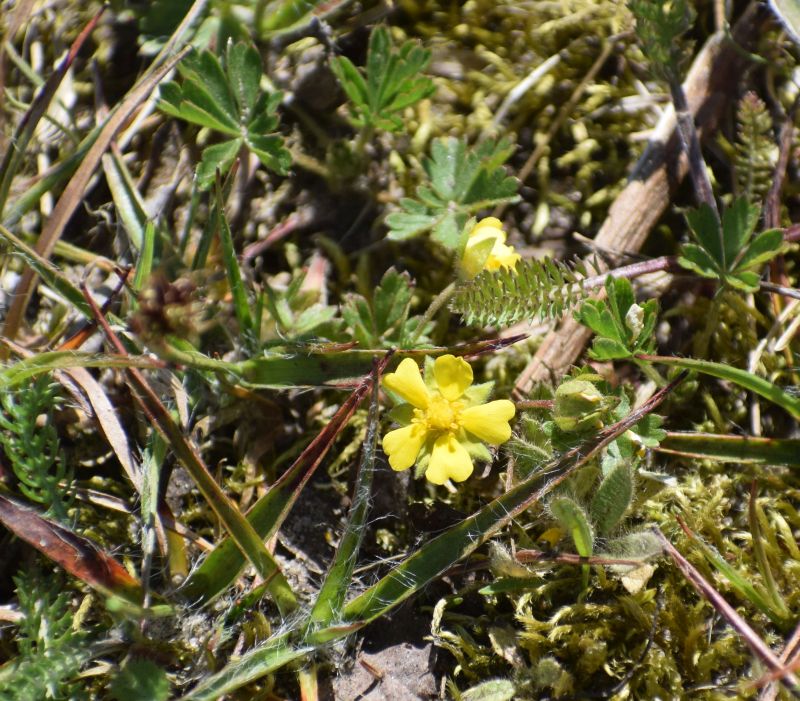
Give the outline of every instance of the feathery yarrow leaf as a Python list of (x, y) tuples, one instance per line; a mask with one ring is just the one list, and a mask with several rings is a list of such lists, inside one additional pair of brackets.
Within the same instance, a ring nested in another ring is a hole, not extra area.
[(746, 198), (750, 204), (760, 204), (769, 188), (778, 153), (778, 149), (773, 137), (773, 121), (764, 103), (754, 92), (748, 92), (740, 100), (737, 113), (737, 138), (734, 144), (735, 154), (734, 162), (738, 194)]
[(505, 326), (525, 320), (558, 318), (568, 309), (584, 299), (588, 293), (583, 284), (587, 271), (582, 262), (573, 266), (548, 258), (541, 260), (532, 259), (520, 261), (514, 269), (503, 268), (496, 272), (483, 272), (471, 280), (459, 285), (450, 306), (452, 310), (462, 315), (466, 324), (485, 326), (490, 325)]

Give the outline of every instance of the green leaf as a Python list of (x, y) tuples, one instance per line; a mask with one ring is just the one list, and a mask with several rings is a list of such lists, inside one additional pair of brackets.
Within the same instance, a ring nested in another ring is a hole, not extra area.
[(509, 680), (501, 679), (491, 679), (480, 683), (461, 693), (461, 701), (510, 701), (515, 698), (517, 691), (515, 684)]
[(248, 130), (246, 138), (246, 142), (251, 150), (259, 159), (263, 164), (276, 173), (280, 175), (287, 175), (292, 162), (291, 154), (287, 149), (283, 147), (283, 141), (282, 137), (275, 135), (269, 135), (257, 134)]
[(501, 203), (517, 201), (518, 180), (506, 175), (503, 164), (511, 154), (507, 141), (485, 141), (468, 153), (466, 141), (453, 138), (436, 139), (431, 146), (431, 155), (422, 162), (429, 181), (420, 185), (416, 192), (416, 199), (404, 198), (400, 204), (403, 211), (390, 214), (385, 220), (390, 228), (389, 239), (405, 240), (431, 230), (434, 239), (452, 251), (458, 250), (464, 225), (472, 214), (481, 209), (487, 209)]
[(253, 46), (242, 43), (235, 44), (231, 41), (227, 47), (226, 58), (226, 68), (228, 83), (232, 89), (238, 108), (244, 119), (248, 120), (255, 106), (259, 96), (259, 86), (262, 73), (262, 66), (260, 56)]
[(591, 517), (599, 535), (608, 536), (620, 522), (631, 503), (633, 492), (633, 482), (630, 466), (623, 464), (619, 464), (606, 475), (597, 489), (591, 503)]
[(369, 510), (374, 471), (380, 412), (378, 397), (378, 383), (374, 382), (373, 386), (366, 433), (350, 510), (344, 532), (341, 537), (334, 557), (310, 614), (307, 625), (312, 628), (330, 624), (341, 619), (343, 605), (358, 557), (358, 553), (366, 529), (365, 524)]
[(226, 51), (224, 69), (219, 59), (210, 50), (186, 57), (179, 69), (184, 81), (180, 85), (174, 82), (161, 86), (159, 108), (166, 114), (221, 133), (231, 138), (205, 149), (197, 173), (198, 186), (204, 190), (212, 185), (217, 168), (224, 175), (237, 157), (243, 144), (247, 145), (265, 167), (281, 175), (286, 174), (291, 163), (290, 153), (284, 148), (282, 137), (273, 133), (278, 123), (275, 113), (282, 98), (280, 93), (261, 93), (260, 86), (262, 67), (260, 56), (253, 46), (242, 43), (229, 43)]
[(745, 197), (740, 197), (722, 214), (722, 227), (723, 249), (713, 235), (713, 230), (716, 225), (713, 213), (707, 205), (696, 211), (687, 213), (687, 219), (698, 240), (698, 244), (683, 244), (678, 261), (680, 265), (704, 277), (717, 279), (724, 284), (743, 291), (753, 291), (758, 288), (759, 274), (751, 269), (771, 259), (781, 251), (783, 240), (782, 232), (772, 229), (753, 237), (760, 209), (749, 203)]
[(170, 685), (164, 670), (148, 659), (134, 659), (127, 662), (111, 684), (111, 693), (117, 701), (165, 701), (169, 698)]
[(283, 636), (277, 636), (277, 639), (272, 639), (265, 645), (254, 648), (230, 662), (218, 672), (203, 679), (196, 687), (176, 701), (215, 701), (249, 683), (259, 679), (297, 659), (306, 658), (314, 651), (312, 647), (290, 647)]
[(733, 288), (746, 292), (752, 292), (758, 289), (759, 285), (760, 275), (757, 273), (749, 271), (742, 272), (737, 272), (726, 276), (725, 281)]
[(372, 302), (368, 301), (360, 295), (354, 294), (349, 295), (342, 306), (342, 316), (351, 328), (361, 348), (376, 348), (396, 346), (402, 346), (409, 332), (409, 323), (413, 323), (408, 318), (412, 293), (411, 281), (407, 273), (399, 273), (393, 268), (389, 268), (374, 291)]
[(215, 181), (217, 170), (222, 174), (227, 173), (237, 156), (242, 146), (242, 138), (237, 138), (210, 146), (203, 150), (202, 157), (196, 173), (198, 188), (207, 190)]
[(241, 333), (253, 337), (255, 333), (248, 299), (235, 251), (230, 228), (224, 210), (221, 183), (217, 180), (216, 187), (216, 208), (223, 260), (229, 285), (233, 299), (234, 310)]
[(551, 500), (548, 506), (552, 515), (571, 536), (578, 554), (584, 557), (591, 557), (593, 550), (593, 533), (585, 510), (572, 498), (565, 496), (558, 496)]
[(369, 95), (367, 83), (362, 75), (356, 67), (347, 57), (342, 56), (340, 57), (334, 57), (331, 61), (331, 68), (335, 75), (342, 85), (345, 92), (352, 102), (356, 104), (368, 105), (369, 101)]
[(721, 462), (748, 463), (767, 465), (784, 465), (795, 468), (800, 468), (800, 439), (783, 439), (719, 434), (680, 432), (667, 432), (657, 449), (660, 452), (700, 459), (706, 458)]
[(718, 265), (705, 249), (696, 244), (686, 243), (681, 246), (681, 254), (678, 258), (678, 263), (683, 267), (694, 272), (703, 277), (715, 279), (720, 279), (720, 270)]
[(722, 231), (716, 214), (707, 203), (702, 203), (698, 209), (686, 212), (687, 222), (701, 247), (706, 250), (719, 267), (724, 269), (724, 254), (722, 246)]
[(125, 162), (116, 151), (112, 152), (103, 156), (102, 161), (103, 168), (106, 178), (116, 209), (133, 248), (137, 251), (141, 249), (147, 219), (146, 206), (140, 194)]
[(653, 335), (657, 319), (658, 305), (655, 300), (649, 300), (642, 306), (636, 305), (632, 286), (629, 280), (622, 278), (614, 278), (609, 275), (606, 279), (605, 285), (607, 300), (586, 300), (574, 314), (575, 319), (587, 326), (597, 334), (590, 351), (590, 356), (595, 359), (604, 360), (620, 359), (629, 357), (635, 353), (652, 349), (654, 342)]
[[(405, 211), (407, 212), (393, 212), (386, 217), (386, 222), (390, 229), (389, 239), (399, 241), (410, 239), (415, 237), (433, 228), (439, 219), (437, 216), (431, 214)], [(401, 204), (402, 207), (407, 200), (403, 200)], [(415, 205), (419, 204), (414, 202)]]
[(759, 207), (750, 204), (747, 199), (742, 197), (735, 200), (730, 207), (726, 208), (722, 216), (722, 223), (724, 246), (724, 254), (721, 266), (725, 269), (731, 269), (734, 261), (750, 239), (754, 231), (759, 215)]
[(772, 229), (759, 233), (741, 253), (735, 264), (737, 271), (751, 268), (762, 264), (770, 260), (780, 253), (783, 247), (784, 240), (783, 231), (776, 229)]
[(397, 113), (435, 92), (435, 86), (430, 79), (421, 75), (429, 63), (431, 54), (410, 41), (405, 43), (398, 49), (393, 48), (389, 31), (385, 26), (376, 26), (371, 34), (365, 76), (345, 57), (332, 58), (331, 67), (351, 102), (349, 106), (353, 124), (359, 127), (379, 128), (394, 132), (402, 127), (403, 123)]
[(145, 227), (143, 240), (135, 273), (132, 283), (132, 288), (136, 291), (141, 291), (145, 283), (149, 278), (152, 272), (155, 246), (156, 232), (156, 228), (152, 221), (148, 221)]

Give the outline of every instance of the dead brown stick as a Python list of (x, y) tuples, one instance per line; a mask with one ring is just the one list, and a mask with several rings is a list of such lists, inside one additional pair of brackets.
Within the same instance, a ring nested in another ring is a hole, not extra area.
[[(622, 253), (637, 253), (668, 206), (673, 194), (688, 171), (688, 162), (677, 133), (674, 111), (669, 109), (657, 127), (646, 150), (637, 163), (627, 185), (614, 202), (595, 240), (596, 246)], [(701, 136), (706, 137), (713, 132), (724, 109), (735, 95), (746, 67), (746, 59), (741, 50), (719, 33), (710, 38), (697, 56), (683, 85), (690, 112), (694, 118)], [(515, 393), (519, 399), (525, 397), (536, 383), (546, 380), (552, 376), (559, 377), (576, 361), (592, 333), (568, 315), (559, 327), (546, 335), (536, 354), (517, 380)], [(753, 5), (738, 22), (732, 34), (739, 46), (747, 45), (764, 20)]]

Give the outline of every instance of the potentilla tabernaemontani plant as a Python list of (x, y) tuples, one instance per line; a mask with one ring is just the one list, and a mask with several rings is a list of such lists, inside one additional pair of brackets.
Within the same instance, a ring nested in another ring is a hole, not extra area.
[(488, 217), (477, 222), (470, 232), (465, 247), (460, 266), (465, 276), (470, 279), (484, 270), (492, 272), (499, 270), (501, 267), (514, 268), (521, 257), (512, 246), (505, 244), (507, 234), (502, 227), (502, 222), (494, 217)]
[(515, 413), (515, 405), (509, 400), (486, 401), (493, 385), (489, 382), (472, 386), (474, 372), (467, 362), (452, 355), (445, 355), (436, 359), (426, 358), (426, 371), (424, 381), (416, 362), (409, 358), (403, 360), (394, 373), (387, 374), (383, 380), (383, 387), (402, 401), (390, 414), (402, 427), (385, 434), (382, 444), (392, 468), (399, 472), (417, 464), (418, 475), (424, 471), (427, 480), (440, 486), (448, 480), (461, 483), (473, 472), (473, 459), (490, 460), (491, 454), (484, 443), (500, 445), (511, 437), (510, 421)]

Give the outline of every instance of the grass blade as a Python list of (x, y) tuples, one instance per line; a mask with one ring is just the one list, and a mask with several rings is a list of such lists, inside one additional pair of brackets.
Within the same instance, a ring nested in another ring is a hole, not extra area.
[(655, 450), (662, 453), (686, 456), (692, 458), (705, 458), (723, 462), (732, 462), (777, 465), (783, 465), (791, 467), (800, 467), (800, 439), (783, 439), (703, 433), (668, 432), (666, 436)]
[(291, 662), (307, 655), (314, 650), (310, 647), (289, 647), (284, 636), (266, 645), (249, 651), (241, 657), (225, 666), (221, 671), (207, 678), (187, 694), (181, 697), (178, 701), (215, 701), (225, 695), (282, 667)]
[(235, 251), (231, 232), (224, 209), (221, 184), (218, 176), (216, 182), (215, 193), (217, 221), (224, 263), (229, 286), (232, 294), (235, 313), (241, 333), (251, 337), (255, 337), (253, 323), (247, 297)]
[(90, 353), (69, 350), (65, 351), (51, 351), (39, 353), (11, 364), (0, 367), (0, 389), (7, 391), (33, 377), (53, 371), (77, 368), (114, 368), (125, 369), (134, 367), (152, 369), (157, 369), (161, 367), (160, 363), (149, 358), (143, 357), (136, 358), (127, 356)]
[(15, 253), (24, 259), (27, 264), (43, 279), (45, 283), (80, 311), (86, 318), (91, 318), (91, 311), (81, 292), (58, 268), (6, 228), (0, 224), (0, 236), (9, 242), (13, 248)]
[(116, 145), (112, 144), (110, 153), (102, 156), (102, 165), (111, 194), (121, 222), (128, 235), (128, 239), (134, 249), (138, 252), (142, 248), (147, 217), (145, 204), (134, 183), (128, 168), (121, 156), (119, 149)]
[[(133, 368), (128, 368), (128, 375), (135, 399), (155, 427), (166, 441), (180, 462), (189, 473), (201, 493), (218, 517), (238, 549), (250, 560), (258, 573), (268, 584), (268, 588), (281, 612), (285, 614), (296, 608), (297, 602), (289, 584), (272, 555), (266, 548), (261, 538), (217, 483), (199, 455), (153, 390), (142, 373)], [(102, 313), (87, 294), (87, 300), (93, 308), (93, 312), (107, 337), (121, 354), (125, 354), (125, 348), (109, 326)]]
[[(125, 98), (109, 116), (100, 132), (60, 197), (37, 242), (36, 251), (41, 258), (48, 258), (72, 215), (80, 203), (95, 169), (112, 140), (132, 115), (136, 108), (152, 91), (157, 85), (189, 51), (191, 47), (187, 47), (154, 69), (132, 88)], [(13, 340), (17, 334), (35, 286), (36, 271), (28, 268), (23, 274), (14, 292), (14, 296), (3, 326), (3, 335)]]
[(789, 394), (773, 383), (750, 372), (723, 364), (709, 361), (686, 358), (650, 355), (637, 355), (637, 359), (695, 371), (732, 382), (761, 396), (784, 409), (795, 419), (800, 419), (800, 399)]
[[(303, 488), (323, 459), (337, 434), (345, 425), (361, 402), (371, 389), (374, 381), (370, 374), (342, 405), (328, 424), (264, 496), (256, 502), (247, 514), (248, 522), (263, 539), (268, 539), (277, 531)], [(230, 538), (221, 542), (199, 567), (194, 570), (184, 584), (183, 591), (189, 599), (207, 602), (219, 595), (236, 579), (244, 564), (244, 558)], [(388, 361), (388, 356), (378, 364), (378, 373), (382, 372)]]
[(365, 521), (369, 511), (380, 414), (378, 398), (378, 378), (374, 376), (374, 381), (366, 434), (356, 482), (354, 486), (352, 504), (345, 530), (341, 537), (336, 553), (309, 617), (309, 625), (316, 627), (329, 624), (341, 616), (341, 611), (356, 562), (365, 530)]
[(56, 70), (47, 80), (19, 124), (15, 133), (8, 143), (8, 148), (0, 165), (0, 215), (4, 212), (11, 184), (24, 158), (27, 147), (35, 132), (37, 126), (47, 110), (64, 77), (84, 44), (99, 21), (105, 9), (104, 6), (87, 24), (72, 44), (69, 51)]

